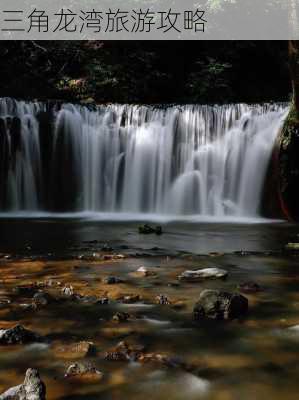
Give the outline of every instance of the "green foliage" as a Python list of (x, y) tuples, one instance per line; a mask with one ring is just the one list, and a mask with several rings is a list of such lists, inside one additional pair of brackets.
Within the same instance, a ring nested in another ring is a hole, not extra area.
[(232, 93), (230, 88), (228, 75), (227, 73), (233, 66), (229, 63), (217, 61), (215, 58), (207, 57), (206, 61), (199, 61), (195, 64), (198, 68), (197, 71), (191, 73), (188, 84), (192, 98), (196, 101), (202, 102), (211, 101), (218, 102), (227, 98), (230, 98)]
[(285, 121), (285, 125), (299, 125), (299, 113), (294, 104), (292, 102), (291, 105), (289, 113)]
[(287, 99), (289, 90), (289, 75), (287, 65), (287, 44), (283, 42), (242, 42), (234, 41), (230, 42), (182, 41), (173, 42), (165, 41), (150, 42), (146, 41), (117, 41), (113, 42), (89, 41), (8, 41), (1, 41), (0, 46), (0, 57), (4, 61), (0, 63), (0, 95), (21, 98), (57, 99), (67, 101), (89, 103), (94, 100), (95, 102), (146, 103), (197, 103), (252, 102)]

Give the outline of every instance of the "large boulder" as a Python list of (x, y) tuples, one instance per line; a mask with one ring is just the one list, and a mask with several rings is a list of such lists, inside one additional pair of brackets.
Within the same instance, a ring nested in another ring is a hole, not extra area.
[(77, 362), (73, 364), (72, 364), (68, 367), (66, 372), (65, 374), (65, 378), (69, 378), (82, 381), (87, 381), (85, 382), (91, 381), (95, 381), (95, 382), (99, 381), (103, 378), (103, 374), (94, 366), (92, 364), (86, 363)]
[(200, 295), (198, 302), (196, 303), (193, 311), (194, 317), (197, 320), (207, 319), (222, 320), (230, 320), (238, 318), (244, 317), (248, 311), (248, 302), (247, 298), (237, 293), (233, 293), (225, 292), (217, 290), (204, 290)]
[(203, 280), (208, 279), (213, 279), (226, 278), (228, 274), (226, 270), (215, 267), (211, 268), (207, 268), (196, 270), (187, 270), (183, 272), (178, 277), (179, 280), (184, 281), (194, 282)]
[(17, 325), (13, 327), (8, 329), (0, 329), (0, 344), (2, 345), (21, 344), (25, 344), (42, 341), (42, 337), (38, 334), (32, 331), (25, 328), (21, 325)]
[(96, 349), (95, 345), (91, 342), (85, 341), (81, 341), (81, 342), (54, 347), (54, 351), (56, 355), (60, 358), (71, 359), (75, 359), (82, 358), (95, 355), (96, 353)]
[(29, 368), (26, 372), (25, 379), (23, 384), (13, 387), (9, 389), (0, 396), (0, 400), (46, 400), (46, 389), (45, 385), (41, 379), (37, 370)]
[(49, 294), (47, 292), (39, 291), (33, 297), (33, 304), (35, 304), (37, 306), (45, 306), (54, 302), (55, 302), (55, 299)]

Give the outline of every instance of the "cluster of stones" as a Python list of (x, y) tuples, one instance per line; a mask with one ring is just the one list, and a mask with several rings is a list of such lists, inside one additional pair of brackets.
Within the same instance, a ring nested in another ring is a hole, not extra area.
[[(231, 293), (219, 290), (203, 290), (200, 295), (198, 300), (193, 309), (193, 316), (195, 320), (211, 319), (219, 321), (237, 319), (244, 317), (248, 310), (248, 299), (239, 293)], [(60, 282), (52, 280), (39, 285), (19, 286), (15, 288), (15, 293), (25, 296), (31, 296), (32, 303), (26, 306), (34, 308), (43, 307), (61, 300), (71, 300), (103, 305), (109, 303), (108, 297), (87, 296), (76, 294), (71, 284), (63, 286)], [(104, 354), (104, 359), (111, 361), (133, 361), (141, 363), (154, 363), (169, 367), (191, 371), (193, 367), (178, 359), (165, 354), (146, 352), (144, 346), (137, 344), (129, 344), (121, 341), (117, 346)], [(45, 387), (36, 370), (31, 369), (27, 371), (24, 383), (9, 390), (0, 396), (0, 400), (7, 400), (11, 398), (26, 400), (43, 400), (45, 396)], [(7, 329), (0, 329), (0, 345), (6, 345), (25, 344), (46, 341), (42, 336), (20, 325)], [(186, 283), (203, 281), (209, 279), (225, 279), (228, 275), (227, 271), (216, 267), (184, 271), (178, 276), (176, 286)], [(104, 376), (96, 367), (89, 363), (80, 362), (76, 361), (68, 367), (65, 373), (65, 378), (74, 379), (100, 380)], [(62, 346), (53, 350), (61, 356), (67, 358), (73, 353), (78, 358), (96, 355), (96, 347), (92, 342), (86, 341)], [(110, 321), (118, 323), (128, 322), (135, 317), (125, 312), (115, 312)], [(125, 304), (137, 303), (143, 299), (137, 294), (124, 294), (116, 300)], [(239, 286), (240, 291), (251, 293), (258, 291), (260, 287), (252, 281)], [(164, 294), (159, 294), (155, 300), (156, 304), (163, 306), (176, 305)], [(137, 269), (136, 275), (141, 278), (146, 278), (155, 275), (152, 270), (142, 266)], [(116, 276), (107, 276), (102, 279), (103, 284), (108, 285), (123, 283), (122, 279)], [(40, 288), (57, 288), (60, 294), (57, 298)]]

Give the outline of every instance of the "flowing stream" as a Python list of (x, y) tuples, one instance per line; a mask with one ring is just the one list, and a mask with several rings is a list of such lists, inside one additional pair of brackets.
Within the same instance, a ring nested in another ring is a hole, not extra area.
[(92, 212), (170, 215), (183, 216), (194, 215), (220, 217), (260, 217), (262, 195), (266, 174), (276, 137), (286, 112), (286, 106), (281, 104), (204, 106), (200, 105), (167, 106), (105, 105), (92, 110), (86, 107), (69, 104), (62, 105), (19, 101), (4, 97), (0, 101), (0, 212)]

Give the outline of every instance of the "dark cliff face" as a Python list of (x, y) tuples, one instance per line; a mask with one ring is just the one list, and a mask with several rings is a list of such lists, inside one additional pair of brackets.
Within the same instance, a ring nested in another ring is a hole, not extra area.
[(279, 178), (278, 183), (281, 206), (286, 217), (291, 220), (299, 221), (299, 121), (298, 114), (293, 106), (292, 107), (283, 127), (280, 134), (280, 141), (278, 157), (278, 162)]
[(279, 173), (278, 162), (279, 146), (279, 142), (278, 138), (274, 147), (270, 163), (269, 163), (265, 179), (261, 202), (261, 214), (267, 218), (276, 219), (283, 219), (287, 217), (283, 211), (281, 202), (280, 198), (279, 187)]

